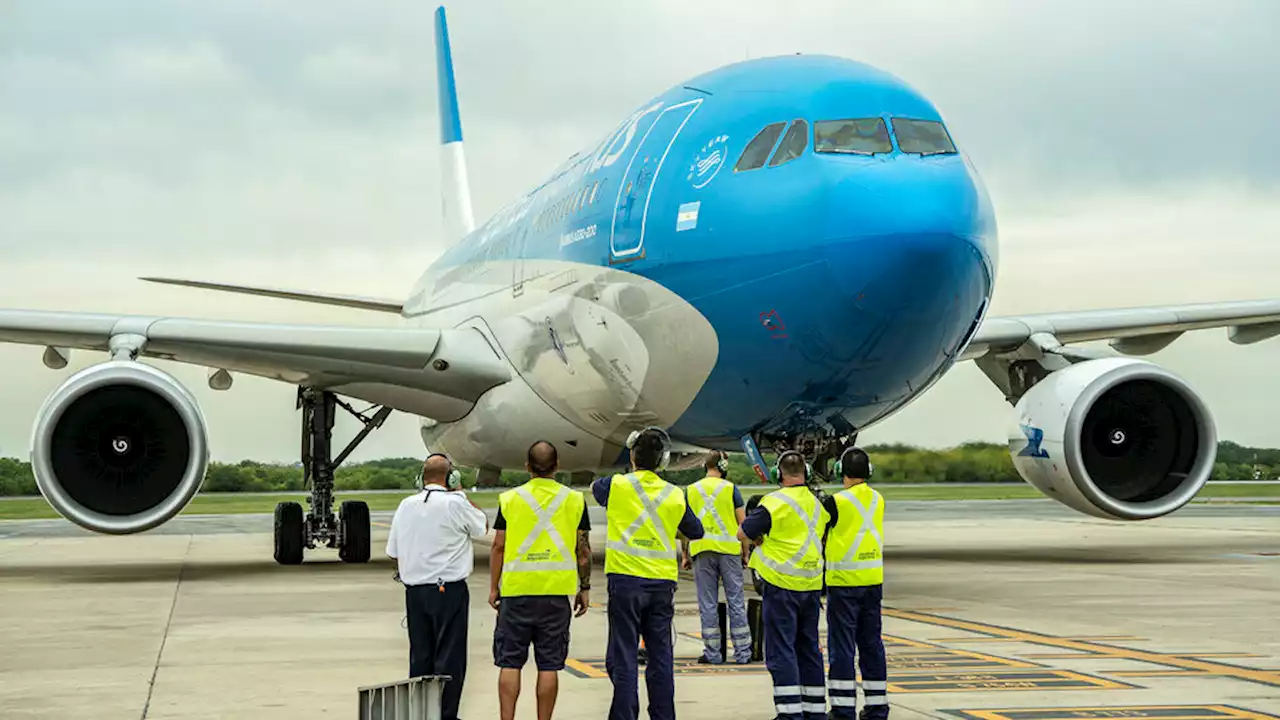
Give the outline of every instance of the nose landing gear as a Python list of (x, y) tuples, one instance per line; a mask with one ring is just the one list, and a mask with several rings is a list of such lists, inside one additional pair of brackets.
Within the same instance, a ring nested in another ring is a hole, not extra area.
[[(310, 491), (309, 512), (304, 515), (301, 505), (295, 502), (280, 503), (275, 510), (274, 537), (274, 558), (280, 565), (302, 564), (304, 550), (319, 547), (337, 548), (342, 561), (349, 563), (367, 563), (371, 555), (371, 522), (368, 504), (358, 501), (343, 502), (336, 516), (333, 510), (334, 473), (368, 435), (383, 424), (392, 411), (382, 406), (372, 416), (358, 411), (329, 391), (303, 387), (298, 390), (298, 407), (302, 412), (302, 461), (305, 485)], [(365, 425), (336, 458), (332, 458), (332, 432), (336, 410), (340, 406)]]

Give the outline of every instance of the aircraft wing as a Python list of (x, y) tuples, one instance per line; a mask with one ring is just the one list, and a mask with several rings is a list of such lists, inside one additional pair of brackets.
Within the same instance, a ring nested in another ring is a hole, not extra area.
[(962, 358), (973, 359), (1017, 353), (1027, 342), (1045, 351), (1061, 351), (1061, 346), (1088, 341), (1111, 340), (1111, 345), (1120, 352), (1133, 355), (1146, 355), (1164, 348), (1187, 331), (1223, 327), (1229, 328), (1229, 339), (1236, 344), (1249, 344), (1280, 335), (1280, 300), (1251, 301), (1056, 313), (986, 318), (977, 330)]
[(509, 366), (478, 329), (437, 329), (406, 327), (385, 328), (228, 322), (180, 318), (15, 310), (0, 310), (0, 342), (42, 345), (50, 348), (120, 352), (120, 344), (142, 347), (138, 355), (255, 375), (298, 385), (314, 386), (446, 423), (464, 416), (485, 391), (510, 379)]

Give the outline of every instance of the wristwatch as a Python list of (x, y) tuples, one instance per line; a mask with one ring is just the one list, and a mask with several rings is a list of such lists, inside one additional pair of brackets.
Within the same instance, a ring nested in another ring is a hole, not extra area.
[(588, 591), (592, 588), (591, 587), (588, 583), (588, 585), (580, 585), (580, 591)]

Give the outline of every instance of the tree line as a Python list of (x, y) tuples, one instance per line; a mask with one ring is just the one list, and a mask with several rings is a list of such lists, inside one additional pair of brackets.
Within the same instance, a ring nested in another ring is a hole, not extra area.
[[(988, 443), (969, 443), (950, 449), (926, 449), (900, 444), (867, 445), (875, 467), (874, 481), (880, 483), (961, 483), (1022, 482), (1014, 469), (1007, 446)], [(245, 460), (237, 463), (210, 463), (203, 487), (204, 492), (293, 492), (305, 490), (301, 465), (276, 464)], [(421, 466), (421, 458), (390, 458), (346, 465), (338, 469), (335, 480), (337, 489), (347, 491), (413, 489)], [(1239, 481), (1280, 478), (1280, 449), (1252, 448), (1226, 441), (1220, 442), (1213, 480)], [(38, 491), (29, 463), (10, 458), (0, 458), (0, 496), (36, 495)], [(730, 458), (730, 479), (740, 484), (757, 483), (754, 471), (740, 454)], [(702, 477), (702, 470), (696, 469), (665, 472), (667, 479), (678, 484), (688, 484)], [(528, 473), (504, 470), (498, 484), (509, 487), (525, 482)], [(464, 485), (474, 485), (476, 472), (471, 469), (463, 469)], [(569, 483), (569, 477), (562, 473), (560, 480)]]

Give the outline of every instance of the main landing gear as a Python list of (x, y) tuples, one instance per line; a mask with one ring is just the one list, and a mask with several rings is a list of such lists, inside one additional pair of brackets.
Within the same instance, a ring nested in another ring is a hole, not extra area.
[[(357, 411), (328, 391), (302, 387), (298, 393), (298, 407), (302, 412), (302, 444), (301, 457), (304, 473), (304, 483), (310, 491), (309, 512), (304, 515), (302, 506), (295, 502), (283, 502), (276, 506), (274, 528), (274, 558), (281, 566), (302, 564), (304, 551), (320, 546), (338, 549), (340, 558), (346, 563), (367, 563), (371, 555), (371, 525), (369, 508), (365, 502), (347, 501), (342, 503), (336, 516), (333, 511), (334, 472), (368, 435), (383, 424), (392, 410), (382, 406), (372, 416)], [(364, 427), (336, 458), (331, 457), (335, 410), (340, 407), (361, 421)]]

